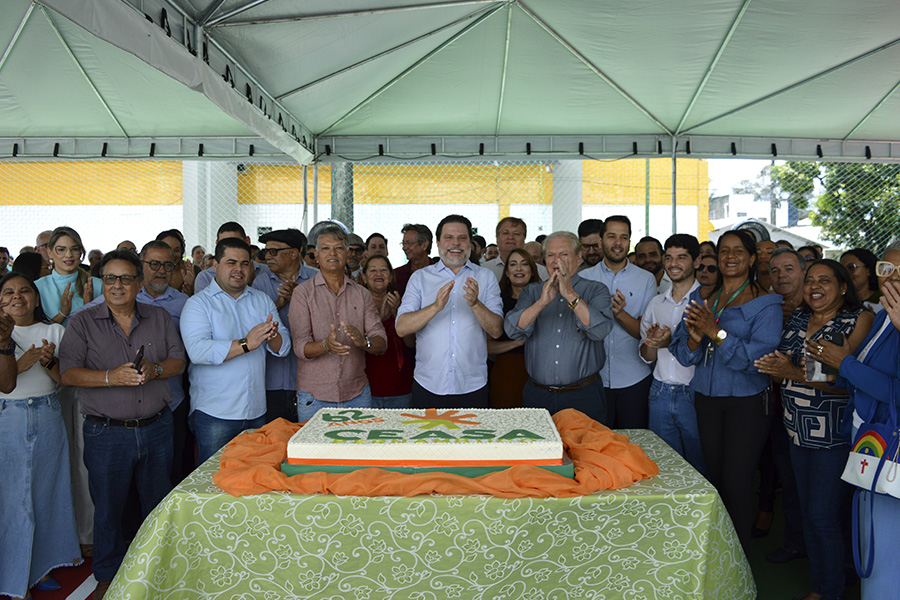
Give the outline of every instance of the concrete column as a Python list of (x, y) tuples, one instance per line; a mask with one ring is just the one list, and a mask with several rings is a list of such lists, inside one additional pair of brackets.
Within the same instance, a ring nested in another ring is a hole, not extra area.
[(552, 219), (552, 227), (553, 231), (563, 230), (577, 232), (578, 226), (582, 220), (582, 160), (562, 160), (554, 163), (553, 168), (552, 196), (553, 200)]
[(353, 173), (353, 164), (349, 162), (333, 163), (332, 170), (331, 207), (331, 218), (339, 221), (345, 225), (350, 231), (354, 231), (354, 196)]
[[(211, 253), (214, 246), (217, 228), (223, 223), (230, 221), (238, 221), (237, 188), (238, 167), (235, 163), (211, 161), (183, 161), (183, 225), (182, 230), (189, 247), (199, 243)], [(248, 229), (248, 235), (254, 236), (255, 232)], [(242, 223), (245, 227), (249, 225)]]

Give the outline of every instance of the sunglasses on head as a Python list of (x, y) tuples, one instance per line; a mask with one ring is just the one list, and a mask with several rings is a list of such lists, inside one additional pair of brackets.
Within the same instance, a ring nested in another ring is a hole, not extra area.
[(696, 270), (699, 272), (708, 271), (710, 274), (714, 274), (718, 272), (718, 267), (715, 265), (706, 265), (700, 264)]

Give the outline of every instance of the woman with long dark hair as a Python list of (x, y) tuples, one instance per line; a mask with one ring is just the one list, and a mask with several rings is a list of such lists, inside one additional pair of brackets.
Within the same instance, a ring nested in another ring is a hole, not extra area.
[[(511, 340), (504, 331), (500, 338), (495, 340), (488, 338), (487, 345), (489, 355), (495, 355), (490, 377), (490, 403), (492, 408), (508, 408), (521, 407), (523, 390), (528, 378), (525, 363), (524, 346), (525, 340)], [(504, 316), (515, 307), (521, 291), (530, 283), (540, 281), (536, 261), (525, 249), (518, 248), (510, 251), (499, 284)]]
[(866, 308), (876, 313), (883, 309), (880, 303), (881, 293), (875, 267), (878, 258), (874, 253), (864, 248), (854, 248), (843, 253), (840, 258), (840, 262), (848, 271), (852, 279), (857, 296)]
[(56, 350), (65, 328), (47, 320), (40, 303), (40, 295), (33, 281), (20, 273), (13, 272), (0, 279), (0, 311), (14, 318), (13, 338), (18, 370), (16, 386), (9, 394), (0, 394), (0, 456), (4, 465), (0, 469), (0, 514), (3, 520), (3, 533), (0, 537), (0, 593), (17, 598), (28, 597), (29, 589), (43, 581), (45, 590), (60, 588), (47, 577), (52, 568), (80, 563), (80, 552), (74, 514), (69, 468), (68, 447), (57, 391), (60, 378)]
[(696, 366), (691, 386), (694, 391), (699, 433), (709, 478), (719, 491), (746, 553), (748, 547), (755, 510), (753, 487), (754, 472), (767, 437), (770, 424), (769, 377), (758, 372), (753, 361), (775, 349), (781, 337), (781, 296), (767, 292), (756, 280), (757, 249), (752, 234), (739, 230), (726, 232), (717, 242), (718, 271), (716, 285), (707, 291), (701, 288), (693, 292), (683, 320), (675, 330), (669, 349), (683, 366)]
[(80, 265), (86, 253), (80, 235), (71, 227), (63, 226), (53, 230), (48, 242), (48, 254), (53, 263), (53, 269), (50, 275), (38, 279), (35, 283), (41, 295), (44, 311), (51, 321), (64, 324), (72, 313), (102, 294), (102, 283), (99, 278), (94, 278)]
[(848, 391), (820, 382), (807, 382), (806, 362), (815, 360), (817, 352), (804, 361), (806, 341), (826, 338), (846, 340), (850, 351), (855, 350), (871, 329), (874, 318), (858, 298), (851, 275), (839, 262), (825, 259), (812, 262), (807, 269), (803, 291), (805, 303), (792, 312), (785, 326), (778, 350), (755, 361), (759, 371), (770, 375), (781, 386), (784, 409), (783, 423), (791, 440), (790, 455), (798, 491), (806, 551), (809, 557), (812, 591), (804, 600), (837, 599), (842, 597), (845, 589), (843, 524), (849, 520), (849, 515), (844, 513), (851, 489), (840, 479), (850, 448), (838, 432), (849, 400)]

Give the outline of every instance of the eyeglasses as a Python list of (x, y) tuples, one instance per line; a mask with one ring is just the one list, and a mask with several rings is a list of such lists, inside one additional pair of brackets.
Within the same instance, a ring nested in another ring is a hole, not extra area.
[(400, 243), (400, 247), (403, 248), (415, 246), (420, 245), (418, 244), (422, 243), (417, 240), (413, 241), (403, 241)]
[(900, 266), (899, 266), (887, 261), (877, 261), (875, 267), (875, 272), (878, 277), (888, 277), (896, 270), (900, 271)]
[(164, 262), (153, 260), (155, 261), (141, 261), (148, 265), (154, 271), (158, 271), (161, 267), (167, 272), (172, 272), (175, 267), (175, 263), (168, 261)]
[(103, 283), (110, 285), (114, 285), (118, 279), (124, 285), (132, 285), (138, 280), (138, 276), (134, 275), (122, 275), (104, 274), (102, 277)]
[(63, 255), (70, 251), (74, 255), (80, 255), (82, 251), (81, 247), (76, 245), (71, 247), (59, 246), (54, 247), (53, 249), (56, 254)]
[(362, 255), (364, 251), (364, 249), (363, 248), (355, 247), (350, 247), (348, 251), (349, 254), (356, 255)]
[(709, 271), (710, 274), (714, 274), (718, 272), (718, 267), (715, 265), (705, 265), (701, 264), (696, 268), (697, 272)]
[(292, 248), (289, 247), (285, 248), (265, 248), (260, 251), (263, 256), (267, 255), (269, 256), (276, 257), (280, 251), (291, 250)]
[(859, 268), (861, 266), (857, 263), (850, 263), (846, 265), (846, 269), (850, 272), (853, 272)]

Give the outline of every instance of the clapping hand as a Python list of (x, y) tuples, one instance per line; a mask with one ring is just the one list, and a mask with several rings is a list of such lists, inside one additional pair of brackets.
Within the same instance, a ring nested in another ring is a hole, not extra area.
[(672, 339), (672, 333), (670, 328), (666, 326), (655, 323), (648, 328), (644, 344), (649, 347), (659, 349), (668, 347)]
[(626, 299), (624, 295), (621, 291), (617, 289), (615, 294), (611, 296), (613, 317), (617, 318), (627, 305)]
[(470, 307), (474, 306), (478, 301), (479, 286), (477, 280), (471, 277), (467, 277), (464, 289), (464, 297)]
[(42, 348), (37, 348), (32, 344), (30, 348), (24, 352), (22, 356), (17, 361), (18, 372), (21, 374), (28, 370), (41, 359)]
[(439, 289), (434, 303), (434, 304), (439, 312), (444, 309), (448, 302), (451, 290), (453, 289), (455, 283), (454, 281), (450, 281)]
[(803, 376), (797, 373), (797, 368), (793, 364), (791, 357), (792, 353), (789, 350), (786, 354), (776, 350), (775, 352), (769, 353), (754, 361), (754, 365), (760, 373), (766, 374), (781, 379), (792, 379), (798, 381), (803, 381)]
[(349, 355), (350, 347), (340, 343), (336, 339), (337, 333), (335, 325), (332, 322), (329, 334), (323, 341), (323, 346), (327, 353), (331, 354), (344, 355)]
[(401, 298), (398, 292), (389, 292), (384, 297), (379, 307), (379, 315), (382, 321), (390, 319), (396, 316), (397, 311), (400, 304)]
[(288, 281), (279, 285), (277, 292), (278, 295), (275, 301), (276, 308), (280, 310), (282, 308), (290, 302), (292, 295), (294, 289), (297, 285), (296, 281)]
[(340, 324), (341, 328), (355, 346), (359, 348), (364, 348), (368, 345), (364, 335), (360, 332), (358, 328), (352, 325), (348, 325), (341, 321)]
[(273, 321), (273, 315), (269, 314), (264, 322), (253, 327), (248, 333), (246, 337), (248, 347), (252, 350), (254, 350), (267, 340), (272, 339), (278, 335), (278, 322)]
[(704, 335), (714, 339), (719, 329), (714, 315), (708, 304), (705, 300), (701, 303), (694, 300), (687, 305), (684, 314), (684, 320), (693, 339), (698, 333), (701, 337), (695, 341), (701, 341)]
[(900, 331), (900, 285), (891, 280), (887, 280), (882, 287), (883, 295), (881, 301), (893, 325)]

